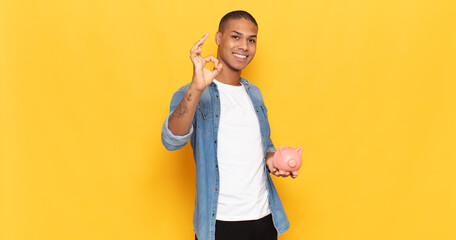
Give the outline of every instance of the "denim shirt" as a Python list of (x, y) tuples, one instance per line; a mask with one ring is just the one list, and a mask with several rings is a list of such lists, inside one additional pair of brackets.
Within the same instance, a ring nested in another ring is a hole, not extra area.
[[(188, 140), (190, 139), (196, 166), (196, 188), (195, 205), (193, 217), (194, 230), (199, 240), (215, 240), (215, 232), (216, 214), (218, 201), (219, 175), (217, 155), (217, 142), (220, 111), (220, 99), (216, 83), (211, 83), (204, 91), (198, 103), (191, 128), (188, 134), (183, 136), (176, 136), (168, 129), (168, 121), (171, 114), (183, 98), (190, 84), (182, 87), (173, 95), (170, 106), (170, 112), (163, 125), (161, 139), (164, 146), (169, 150), (175, 150), (180, 149), (185, 146)], [(251, 100), (258, 118), (260, 126), (264, 156), (269, 152), (275, 152), (275, 148), (270, 138), (270, 129), (267, 114), (267, 109), (265, 105), (259, 88), (249, 82), (241, 77), (240, 82), (245, 88)], [(269, 206), (272, 216), (274, 225), (279, 235), (287, 231), (290, 225), (279, 197), (265, 164), (264, 173), (267, 177), (267, 183)]]

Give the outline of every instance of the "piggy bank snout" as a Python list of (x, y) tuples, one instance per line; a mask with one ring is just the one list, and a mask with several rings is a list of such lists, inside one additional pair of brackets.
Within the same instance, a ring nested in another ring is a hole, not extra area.
[(289, 167), (293, 168), (296, 167), (297, 164), (295, 160), (294, 159), (290, 159), (288, 163)]

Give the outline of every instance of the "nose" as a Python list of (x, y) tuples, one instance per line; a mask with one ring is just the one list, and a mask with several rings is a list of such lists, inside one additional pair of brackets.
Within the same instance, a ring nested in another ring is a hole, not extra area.
[(243, 51), (247, 51), (248, 49), (248, 40), (244, 41), (241, 41), (240, 46), (239, 44), (239, 49)]

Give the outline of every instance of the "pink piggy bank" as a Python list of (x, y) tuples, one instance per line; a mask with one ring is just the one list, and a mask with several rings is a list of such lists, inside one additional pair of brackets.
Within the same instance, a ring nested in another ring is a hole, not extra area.
[(302, 163), (302, 147), (297, 148), (281, 146), (275, 153), (273, 159), (273, 163), (274, 165), (277, 169), (292, 172), (293, 175), (297, 176)]

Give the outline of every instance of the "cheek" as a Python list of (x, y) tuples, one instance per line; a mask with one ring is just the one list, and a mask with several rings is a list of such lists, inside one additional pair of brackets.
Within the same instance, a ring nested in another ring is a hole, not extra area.
[(251, 53), (251, 54), (255, 54), (256, 50), (256, 44), (251, 44), (249, 47), (249, 49)]
[(231, 48), (230, 47), (229, 43), (225, 43), (227, 42), (224, 43), (220, 46), (218, 47), (222, 47), (223, 51), (227, 51)]
[(256, 48), (253, 48), (251, 51), (251, 57), (253, 58), (256, 52)]
[(228, 51), (230, 51), (231, 53), (232, 49), (234, 49), (236, 47), (235, 44), (231, 43), (228, 43), (226, 47)]

